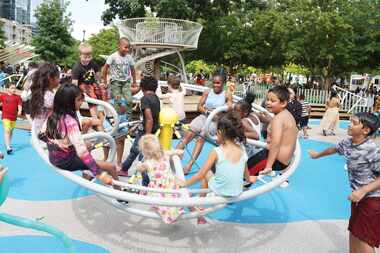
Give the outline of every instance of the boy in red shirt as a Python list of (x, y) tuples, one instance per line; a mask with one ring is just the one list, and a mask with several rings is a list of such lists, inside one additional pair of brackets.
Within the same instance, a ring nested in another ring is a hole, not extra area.
[(17, 115), (21, 115), (22, 105), (21, 107), (22, 101), (20, 96), (16, 95), (16, 88), (15, 84), (10, 84), (9, 88), (6, 93), (0, 93), (0, 101), (2, 104), (2, 115), (4, 131), (4, 137), (5, 143), (7, 150), (7, 155), (12, 153), (11, 141), (13, 130), (16, 124)]

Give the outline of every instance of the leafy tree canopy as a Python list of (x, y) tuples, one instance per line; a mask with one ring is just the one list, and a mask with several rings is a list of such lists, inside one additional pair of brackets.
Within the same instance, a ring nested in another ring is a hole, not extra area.
[(99, 64), (103, 64), (105, 59), (104, 56), (107, 56), (116, 51), (117, 47), (117, 43), (119, 36), (119, 34), (117, 28), (113, 26), (113, 27), (107, 29), (103, 29), (98, 33), (91, 36), (88, 41), (91, 45), (93, 49), (93, 59)]
[(193, 20), (199, 22), (203, 25), (203, 30), (199, 40), (198, 50), (188, 53), (188, 60), (202, 59), (209, 64), (235, 66), (250, 66), (267, 70), (284, 69), (288, 64), (293, 63), (306, 69), (311, 76), (321, 76), (325, 82), (327, 88), (333, 77), (342, 77), (353, 71), (367, 72), (380, 67), (380, 31), (379, 27), (380, 13), (380, 1), (367, 0), (357, 1), (346, 1), (334, 0), (330, 1), (312, 0), (275, 0), (259, 1), (235, 0), (105, 0), (109, 7), (103, 14), (103, 22), (108, 23), (117, 17), (121, 19), (145, 16), (147, 6), (159, 17), (166, 17)]
[(33, 37), (32, 44), (35, 48), (35, 53), (39, 54), (42, 60), (49, 61), (64, 65), (68, 56), (72, 55), (75, 41), (71, 36), (71, 28), (72, 22), (69, 14), (66, 13), (67, 2), (65, 6), (60, 6), (59, 0), (46, 0), (37, 7), (35, 15), (37, 22), (37, 27), (38, 31), (36, 36)]

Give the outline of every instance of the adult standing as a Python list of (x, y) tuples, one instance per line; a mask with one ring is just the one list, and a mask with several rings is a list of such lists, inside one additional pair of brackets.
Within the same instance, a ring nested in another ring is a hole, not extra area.
[(288, 88), (289, 94), (289, 101), (286, 107), (287, 110), (291, 113), (294, 118), (296, 122), (296, 125), (299, 126), (302, 114), (302, 104), (297, 100), (296, 99), (295, 91), (291, 88)]
[(332, 92), (331, 95), (330, 99), (326, 102), (326, 110), (321, 121), (321, 125), (320, 126), (322, 130), (322, 134), (325, 136), (329, 135), (327, 134), (335, 135), (335, 132), (339, 123), (339, 112), (340, 102), (336, 92)]
[[(207, 135), (205, 124), (208, 116), (211, 111), (218, 107), (222, 106), (226, 104), (232, 107), (232, 94), (223, 90), (224, 86), (224, 78), (218, 74), (213, 77), (213, 86), (211, 90), (207, 90), (203, 92), (202, 96), (198, 104), (198, 112), (201, 114), (191, 121), (190, 126), (190, 131), (187, 132), (181, 142), (177, 145), (177, 149), (184, 149), (189, 142), (194, 139), (197, 135), (201, 135), (203, 137)], [(190, 159), (189, 163), (184, 170), (185, 174), (189, 172), (193, 164), (198, 157), (203, 146), (205, 141), (204, 138), (200, 138), (197, 142), (192, 154), (192, 158)], [(210, 135), (216, 134), (216, 123), (213, 121), (209, 128)]]
[(23, 112), (24, 112), (27, 119), (28, 120), (31, 122), (32, 121), (30, 115), (30, 105), (31, 93), (32, 95), (31, 89), (32, 81), (34, 73), (38, 70), (38, 64), (34, 62), (30, 62), (32, 63), (29, 63), (28, 68), (29, 69), (24, 79), (23, 90), (21, 94), (22, 101), (22, 106)]

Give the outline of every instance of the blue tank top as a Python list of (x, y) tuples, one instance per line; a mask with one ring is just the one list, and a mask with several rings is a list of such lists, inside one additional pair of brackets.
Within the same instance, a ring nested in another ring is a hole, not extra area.
[(209, 183), (209, 187), (212, 191), (218, 195), (222, 196), (231, 197), (237, 196), (242, 193), (243, 189), (243, 185), (244, 171), (246, 166), (247, 156), (244, 147), (242, 147), (243, 154), (238, 162), (233, 163), (226, 159), (224, 153), (220, 147), (213, 148), (217, 155), (216, 170), (215, 175), (210, 179)]
[(220, 92), (222, 93), (216, 94), (212, 89), (209, 93), (205, 102), (205, 108), (208, 109), (214, 109), (220, 106), (221, 106), (225, 105), (226, 101), (226, 98), (225, 91)]

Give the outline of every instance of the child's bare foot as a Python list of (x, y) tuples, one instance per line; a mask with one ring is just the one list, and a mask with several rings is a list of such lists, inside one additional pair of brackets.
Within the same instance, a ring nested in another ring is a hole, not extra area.
[(102, 172), (98, 177), (98, 179), (102, 181), (104, 184), (111, 185), (113, 181), (112, 177), (107, 174), (109, 173), (105, 172)]
[(260, 174), (258, 175), (267, 175), (271, 173), (272, 172), (272, 168), (266, 168), (258, 173)]

